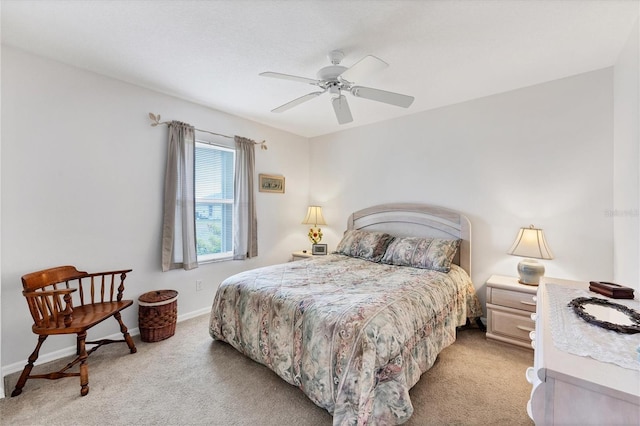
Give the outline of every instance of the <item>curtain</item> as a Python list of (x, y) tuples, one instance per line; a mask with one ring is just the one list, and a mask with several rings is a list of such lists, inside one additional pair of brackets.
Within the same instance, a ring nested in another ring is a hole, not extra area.
[(235, 136), (234, 138), (236, 149), (235, 174), (234, 183), (234, 221), (235, 225), (233, 243), (233, 260), (239, 260), (254, 257), (258, 255), (257, 239), (257, 218), (255, 204), (254, 175), (255, 161), (255, 142), (246, 138)]
[(196, 249), (195, 226), (195, 192), (194, 188), (195, 156), (195, 130), (193, 126), (173, 120), (168, 126), (169, 132), (169, 141), (165, 176), (164, 211), (162, 242), (162, 271), (181, 268), (188, 270), (198, 268)]

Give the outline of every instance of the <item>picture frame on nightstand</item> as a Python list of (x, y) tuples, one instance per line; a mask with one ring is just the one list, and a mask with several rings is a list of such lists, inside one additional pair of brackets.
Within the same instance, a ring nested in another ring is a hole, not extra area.
[(313, 244), (312, 247), (312, 255), (326, 255), (327, 253), (327, 244)]

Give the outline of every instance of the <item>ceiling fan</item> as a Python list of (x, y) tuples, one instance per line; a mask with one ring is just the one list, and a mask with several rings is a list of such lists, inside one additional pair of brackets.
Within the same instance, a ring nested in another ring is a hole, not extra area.
[(263, 72), (258, 75), (262, 76), (295, 81), (317, 86), (322, 90), (309, 93), (284, 104), (272, 110), (272, 112), (281, 113), (327, 92), (332, 95), (332, 104), (339, 124), (344, 124), (354, 121), (346, 98), (341, 92), (348, 92), (357, 97), (373, 100), (401, 107), (407, 108), (414, 102), (414, 97), (378, 89), (354, 85), (354, 82), (368, 74), (385, 68), (389, 65), (382, 60), (372, 55), (366, 56), (349, 68), (339, 64), (345, 56), (342, 51), (334, 50), (329, 53), (328, 57), (332, 64), (319, 70), (317, 74), (317, 79), (313, 79), (275, 72)]

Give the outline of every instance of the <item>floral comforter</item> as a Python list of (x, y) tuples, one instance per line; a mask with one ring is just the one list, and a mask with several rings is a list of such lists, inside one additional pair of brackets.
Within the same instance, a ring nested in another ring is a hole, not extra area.
[(316, 404), (332, 413), (334, 425), (377, 424), (397, 424), (405, 422), (414, 412), (408, 391), (433, 364), (439, 352), (455, 341), (456, 327), (465, 324), (467, 318), (476, 318), (483, 314), (470, 278), (464, 270), (454, 265), (449, 273), (381, 264), (336, 254), (265, 267), (240, 273), (224, 280), (214, 299), (210, 321), (210, 334), (214, 339), (225, 341), (247, 356), (271, 369), (287, 382), (298, 387)]

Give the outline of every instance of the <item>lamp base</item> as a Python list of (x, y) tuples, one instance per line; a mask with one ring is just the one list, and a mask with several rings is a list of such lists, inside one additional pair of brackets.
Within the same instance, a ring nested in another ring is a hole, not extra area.
[(317, 244), (321, 241), (323, 236), (322, 231), (319, 227), (311, 227), (309, 230), (308, 234), (309, 240), (310, 240), (312, 244)]
[(520, 278), (519, 283), (527, 285), (538, 286), (540, 282), (540, 278), (544, 275), (545, 269), (543, 265), (535, 260), (531, 259), (524, 259), (518, 263), (518, 271)]

